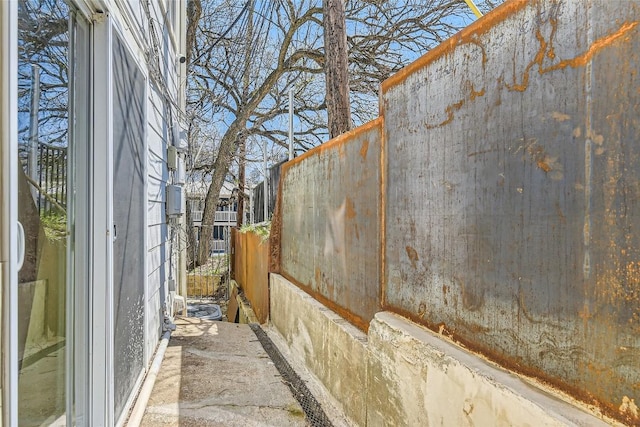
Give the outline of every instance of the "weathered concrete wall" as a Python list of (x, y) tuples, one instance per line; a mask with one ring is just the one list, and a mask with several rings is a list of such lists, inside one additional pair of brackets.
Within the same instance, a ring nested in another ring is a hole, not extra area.
[(541, 377), (588, 401), (598, 399), (609, 412), (623, 418), (618, 408), (626, 397), (640, 399), (640, 235), (633, 231), (640, 229), (640, 74), (640, 3), (636, 1), (590, 1), (520, 0), (507, 3), (382, 84), (382, 98), (387, 165), (384, 236), (384, 306), (451, 336), (516, 370)]
[(380, 305), (380, 179), (381, 121), (377, 120), (362, 127), (347, 133), (283, 165), (281, 179), (281, 211), (282, 219), (280, 256), (281, 260), (281, 273), (327, 305), (331, 307), (364, 330)]
[(359, 425), (366, 425), (366, 408), (367, 354), (366, 335), (278, 274), (271, 274), (270, 279), (272, 323), (283, 337), (293, 354), (303, 362), (337, 400), (345, 414)]
[(272, 301), (271, 308), (271, 320), (276, 329), (283, 337), (293, 357), (301, 359), (314, 376), (321, 381), (347, 416), (357, 425), (378, 426), (491, 426), (495, 425), (516, 426), (595, 426), (606, 425), (603, 421), (567, 403), (443, 339), (430, 331), (392, 313), (377, 313), (368, 331), (368, 337), (281, 276), (272, 273), (271, 280)]

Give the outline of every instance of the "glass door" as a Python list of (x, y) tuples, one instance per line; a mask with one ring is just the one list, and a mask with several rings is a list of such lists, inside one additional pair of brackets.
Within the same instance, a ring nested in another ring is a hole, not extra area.
[(74, 300), (81, 296), (76, 291), (77, 273), (76, 269), (77, 223), (84, 224), (79, 212), (86, 214), (87, 209), (78, 209), (79, 201), (86, 200), (76, 184), (86, 173), (86, 158), (88, 138), (87, 124), (89, 84), (88, 77), (88, 27), (77, 24), (74, 10), (62, 0), (21, 0), (18, 7), (18, 173), (17, 181), (18, 205), (18, 220), (24, 230), (25, 240), (25, 255), (23, 264), (18, 273), (18, 404), (19, 426), (67, 425), (67, 420), (75, 419), (73, 402), (77, 387), (72, 370), (77, 358), (73, 351), (74, 319)]

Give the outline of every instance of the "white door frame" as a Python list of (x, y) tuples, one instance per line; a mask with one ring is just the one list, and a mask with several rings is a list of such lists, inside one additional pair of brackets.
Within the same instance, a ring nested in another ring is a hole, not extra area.
[[(79, 11), (93, 23), (88, 26), (90, 58), (84, 63), (91, 64), (90, 70), (78, 70), (89, 73), (90, 84), (88, 124), (90, 131), (89, 140), (85, 147), (89, 160), (87, 165), (78, 180), (88, 179), (88, 186), (78, 200), (79, 206), (88, 206), (89, 214), (78, 225), (84, 232), (82, 247), (85, 251), (80, 273), (89, 282), (81, 284), (89, 291), (86, 311), (71, 319), (74, 325), (85, 321), (83, 338), (78, 337), (75, 327), (71, 333), (84, 342), (78, 342), (85, 352), (88, 363), (88, 381), (68, 386), (67, 390), (74, 388), (76, 394), (84, 393), (83, 424), (91, 426), (113, 426), (113, 375), (112, 344), (113, 340), (112, 261), (112, 201), (111, 62), (112, 23), (107, 13), (94, 14), (107, 5), (103, 2), (93, 2), (89, 7), (87, 0), (76, 0)], [(18, 237), (18, 194), (17, 190), (18, 174), (18, 120), (17, 116), (18, 94), (18, 3), (13, 1), (0, 1), (0, 161), (0, 269), (0, 280), (2, 295), (1, 317), (2, 377), (1, 399), (2, 425), (11, 426), (18, 425), (18, 302), (17, 287)], [(70, 294), (69, 303), (74, 300)]]
[(91, 234), (89, 319), (90, 328), (90, 385), (89, 398), (91, 409), (88, 420), (88, 426), (114, 426), (113, 329), (113, 237), (113, 183), (112, 80), (112, 48), (113, 26), (108, 12), (104, 12), (104, 17), (93, 22), (92, 65), (92, 143), (90, 184)]
[(2, 56), (0, 72), (0, 117), (1, 123), (0, 158), (2, 162), (0, 169), (1, 178), (0, 185), (1, 208), (0, 221), (1, 238), (0, 257), (2, 292), (2, 371), (2, 425), (11, 426), (18, 425), (18, 350), (17, 310), (12, 308), (18, 305), (17, 293), (18, 235), (17, 223), (18, 217), (17, 167), (18, 149), (18, 121), (17, 116), (18, 94), (18, 81), (17, 77), (18, 59), (18, 11), (17, 2), (4, 2), (0, 3), (0, 52)]
[(90, 408), (89, 392), (91, 385), (89, 381), (89, 338), (90, 328), (88, 320), (89, 313), (90, 255), (91, 234), (89, 229), (91, 208), (89, 196), (91, 192), (89, 187), (91, 142), (90, 128), (92, 123), (91, 92), (92, 27), (82, 10), (74, 10), (71, 15), (74, 25), (70, 27), (70, 57), (76, 65), (69, 69), (70, 90), (69, 95), (69, 116), (71, 120), (69, 135), (72, 149), (68, 152), (72, 155), (74, 195), (68, 202), (70, 218), (74, 224), (73, 235), (73, 250), (69, 255), (67, 272), (74, 275), (68, 278), (66, 291), (67, 299), (66, 338), (68, 345), (66, 355), (66, 395), (72, 406), (67, 405), (67, 426), (82, 426), (87, 425)]

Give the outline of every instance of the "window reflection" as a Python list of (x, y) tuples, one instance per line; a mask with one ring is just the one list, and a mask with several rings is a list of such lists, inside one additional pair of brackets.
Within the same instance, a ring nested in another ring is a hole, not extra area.
[(25, 229), (26, 241), (26, 253), (24, 265), (19, 274), (18, 308), (19, 352), (19, 418), (21, 426), (37, 426), (63, 423), (65, 410), (65, 308), (68, 224), (67, 217), (67, 199), (70, 191), (68, 178), (69, 120), (68, 106), (69, 96), (68, 68), (69, 46), (69, 7), (62, 0), (19, 0), (19, 56), (18, 79), (19, 161), (21, 165), (18, 181), (19, 207), (19, 220)]

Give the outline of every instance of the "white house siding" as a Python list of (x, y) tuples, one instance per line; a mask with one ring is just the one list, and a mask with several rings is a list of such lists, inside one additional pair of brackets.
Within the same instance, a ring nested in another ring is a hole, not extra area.
[[(179, 47), (181, 42), (180, 33), (183, 27), (176, 15), (169, 23), (165, 17), (172, 7), (177, 15), (184, 13), (184, 5), (174, 0), (151, 0), (148, 9), (156, 39), (155, 44), (150, 36), (149, 18), (142, 2), (131, 0), (114, 0), (112, 15), (118, 29), (141, 64), (147, 77), (147, 90), (146, 111), (147, 117), (146, 140), (146, 184), (147, 188), (146, 213), (146, 256), (145, 266), (147, 279), (145, 300), (145, 366), (148, 366), (161, 336), (165, 310), (169, 295), (168, 282), (170, 278), (179, 281), (178, 260), (176, 230), (169, 224), (165, 213), (166, 185), (173, 183), (173, 172), (169, 170), (167, 163), (167, 148), (175, 142), (173, 134), (177, 128), (179, 115), (177, 106), (183, 98), (179, 93)], [(157, 50), (157, 57), (148, 59), (144, 54), (148, 49)], [(177, 24), (178, 31), (168, 28)], [(121, 419), (121, 414), (115, 414), (115, 419)]]
[(161, 330), (163, 306), (167, 294), (166, 283), (171, 271), (170, 261), (172, 249), (169, 240), (170, 233), (165, 214), (165, 208), (166, 194), (165, 189), (169, 176), (166, 159), (167, 141), (167, 131), (162, 129), (167, 125), (163, 122), (161, 109), (161, 100), (156, 91), (151, 84), (149, 93), (148, 104), (149, 123), (148, 130), (148, 203), (147, 258), (148, 278), (147, 313), (147, 331), (148, 335), (147, 344), (148, 354), (152, 353), (159, 336)]

